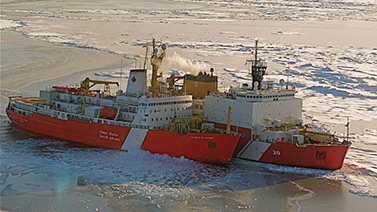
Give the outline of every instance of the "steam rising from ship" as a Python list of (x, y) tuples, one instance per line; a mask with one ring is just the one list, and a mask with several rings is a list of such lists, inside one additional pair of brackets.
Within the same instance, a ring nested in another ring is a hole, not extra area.
[(202, 62), (190, 60), (179, 55), (178, 53), (174, 52), (173, 55), (166, 56), (162, 65), (162, 68), (166, 70), (177, 69), (184, 71), (188, 71), (186, 72), (197, 75), (201, 70), (202, 72), (207, 71), (207, 73), (210, 69), (209, 65), (206, 64)]

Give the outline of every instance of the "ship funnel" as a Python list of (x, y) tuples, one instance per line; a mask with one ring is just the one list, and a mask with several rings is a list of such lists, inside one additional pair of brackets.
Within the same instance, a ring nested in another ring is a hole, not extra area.
[(126, 94), (134, 95), (137, 94), (145, 94), (147, 91), (147, 80), (146, 82), (147, 77), (147, 73), (146, 69), (132, 69), (134, 70), (130, 70), (130, 73), (128, 82), (127, 87)]

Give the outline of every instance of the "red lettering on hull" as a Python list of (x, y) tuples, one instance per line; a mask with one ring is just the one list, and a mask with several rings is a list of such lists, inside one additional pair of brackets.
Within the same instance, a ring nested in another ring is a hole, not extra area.
[[(34, 132), (54, 137), (95, 146), (112, 149), (120, 149), (131, 128), (125, 127), (108, 125), (92, 122), (75, 121), (71, 120), (63, 120), (47, 116), (34, 113), (31, 117), (22, 115), (11, 111), (7, 110), (7, 114), (11, 121), (20, 127)], [(113, 133), (112, 137), (109, 133)], [(118, 136), (114, 136), (115, 133)]]

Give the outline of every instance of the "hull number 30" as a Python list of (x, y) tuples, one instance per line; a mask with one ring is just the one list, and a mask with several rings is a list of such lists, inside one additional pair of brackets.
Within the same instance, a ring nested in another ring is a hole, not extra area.
[(280, 151), (276, 150), (272, 150), (272, 154), (276, 156), (280, 156), (281, 155)]

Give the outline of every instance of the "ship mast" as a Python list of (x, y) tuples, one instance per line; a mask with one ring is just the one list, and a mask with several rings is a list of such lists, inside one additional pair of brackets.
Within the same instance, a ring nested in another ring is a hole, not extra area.
[(255, 61), (257, 61), (257, 55), (258, 45), (257, 47), (258, 43), (258, 40), (256, 40), (255, 43), (255, 52), (254, 57), (255, 55)]
[(258, 48), (258, 40), (256, 40), (255, 43), (255, 47), (254, 60), (247, 60), (247, 62), (251, 62), (252, 66), (251, 65), (252, 84), (253, 91), (254, 90), (261, 90), (262, 83), (264, 74), (265, 74), (267, 67), (267, 63), (264, 61), (260, 59), (259, 60), (257, 56)]
[[(162, 63), (162, 61), (165, 55), (166, 46), (164, 43), (161, 47), (162, 50), (160, 52), (159, 50), (156, 46), (155, 39), (153, 39), (152, 44), (153, 44), (152, 49), (151, 66), (152, 64), (152, 72), (151, 87), (152, 97), (156, 97), (158, 93), (158, 83), (157, 79), (158, 77), (157, 72)], [(158, 53), (161, 52), (160, 54)]]

